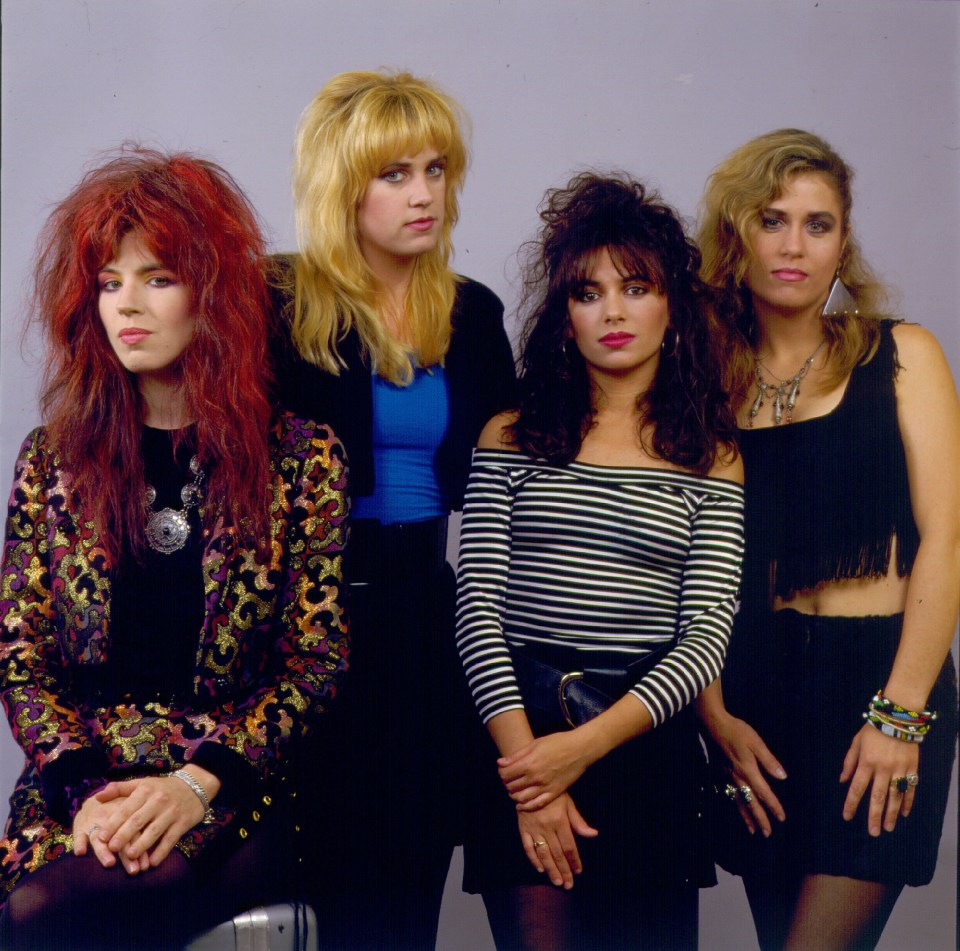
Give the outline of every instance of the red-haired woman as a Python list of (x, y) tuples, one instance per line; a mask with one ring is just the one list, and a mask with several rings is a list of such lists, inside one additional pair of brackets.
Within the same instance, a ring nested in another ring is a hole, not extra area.
[(28, 435), (17, 461), (0, 580), (0, 693), (14, 736), (27, 756), (0, 846), (0, 943), (5, 948), (175, 948), (208, 924), (271, 897), (269, 887), (282, 882), (286, 854), (283, 777), (294, 750), (333, 697), (346, 664), (347, 639), (339, 602), (345, 511), (345, 466), (340, 445), (327, 427), (284, 414), (272, 417), (257, 354), (265, 332), (262, 244), (254, 213), (232, 178), (207, 161), (132, 149), (93, 170), (53, 212), (41, 237), (35, 275), (35, 313), (49, 343), (42, 405), (46, 424)]

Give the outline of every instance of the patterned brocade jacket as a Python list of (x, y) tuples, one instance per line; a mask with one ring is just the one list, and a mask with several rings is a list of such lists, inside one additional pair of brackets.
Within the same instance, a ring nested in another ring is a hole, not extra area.
[(206, 860), (239, 843), (253, 823), (282, 797), (281, 778), (300, 741), (332, 699), (347, 665), (348, 641), (342, 589), (342, 560), (347, 528), (346, 464), (341, 444), (327, 428), (282, 413), (271, 434), (269, 558), (241, 545), (235, 532), (219, 523), (203, 533), (204, 616), (195, 661), (192, 699), (173, 707), (154, 702), (100, 706), (71, 689), (77, 668), (105, 663), (110, 651), (111, 566), (93, 524), (83, 518), (42, 427), (31, 432), (20, 450), (10, 502), (0, 581), (0, 694), (13, 734), (27, 759), (12, 796), (10, 814), (0, 844), (0, 904), (22, 875), (72, 850), (71, 823), (84, 799), (113, 779), (172, 771), (192, 759), (217, 774), (225, 782), (214, 804), (215, 822), (194, 827), (177, 845), (189, 859), (203, 852)]

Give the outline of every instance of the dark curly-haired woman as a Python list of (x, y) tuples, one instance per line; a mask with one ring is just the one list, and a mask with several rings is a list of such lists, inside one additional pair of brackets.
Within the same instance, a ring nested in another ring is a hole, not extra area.
[(51, 214), (37, 256), (35, 314), (47, 338), (48, 376), (41, 403), (47, 424), (27, 436), (17, 461), (0, 576), (0, 698), (25, 759), (0, 847), (0, 944), (5, 950), (182, 948), (195, 932), (250, 906), (279, 898), (290, 877), (285, 775), (298, 747), (330, 702), (346, 667), (347, 637), (341, 606), (341, 560), (345, 539), (345, 466), (340, 444), (327, 427), (286, 414), (272, 416), (257, 352), (265, 333), (266, 303), (260, 232), (246, 199), (222, 168), (193, 157), (129, 149), (89, 173)]
[(722, 387), (711, 299), (697, 276), (699, 256), (673, 211), (636, 181), (585, 173), (546, 196), (540, 240), (531, 244), (519, 405), (487, 424), (476, 452), (464, 510), (459, 578), (458, 643), (474, 698), (492, 740), (478, 767), (475, 835), (467, 844), (466, 887), (483, 893), (498, 948), (692, 948), (697, 942), (697, 886), (712, 879), (712, 866), (702, 861), (701, 793), (704, 765), (689, 704), (720, 670), (732, 621), (742, 545), (742, 469), (733, 444), (734, 425)]

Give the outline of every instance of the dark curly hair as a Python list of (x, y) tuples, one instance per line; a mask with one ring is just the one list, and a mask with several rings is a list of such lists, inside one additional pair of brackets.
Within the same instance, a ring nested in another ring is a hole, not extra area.
[(686, 236), (678, 216), (657, 194), (621, 172), (605, 176), (582, 171), (563, 188), (548, 190), (539, 211), (543, 224), (536, 239), (523, 247), (525, 251), (520, 396), (512, 436), (519, 447), (532, 456), (560, 464), (574, 460), (594, 420), (595, 409), (585, 360), (569, 336), (569, 299), (586, 283), (598, 253), (605, 249), (620, 273), (636, 275), (651, 283), (668, 299), (669, 323), (654, 382), (638, 399), (641, 433), (652, 424), (651, 448), (660, 458), (703, 475), (713, 467), (719, 447), (735, 452), (735, 422), (721, 383), (721, 322), (717, 319), (714, 294), (699, 278), (700, 256), (696, 247)]

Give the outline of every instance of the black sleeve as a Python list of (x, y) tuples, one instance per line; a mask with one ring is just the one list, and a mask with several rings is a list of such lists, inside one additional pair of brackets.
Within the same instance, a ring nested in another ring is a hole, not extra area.
[(353, 330), (339, 346), (346, 364), (336, 376), (308, 362), (301, 356), (292, 340), (294, 254), (272, 255), (267, 261), (267, 276), (271, 303), (269, 352), (274, 380), (273, 401), (277, 409), (288, 410), (297, 416), (330, 426), (344, 445), (350, 468), (350, 494), (354, 496), (371, 495), (374, 485), (372, 438), (373, 417), (371, 376), (362, 358), (359, 338)]
[(516, 374), (513, 353), (503, 323), (504, 307), (497, 295), (480, 283), (467, 279), (458, 285), (457, 299), (452, 317), (453, 334), (446, 364), (450, 390), (452, 423), (450, 432), (440, 449), (438, 462), (451, 509), (461, 509), (473, 450), (482, 429), (491, 417), (516, 405)]

